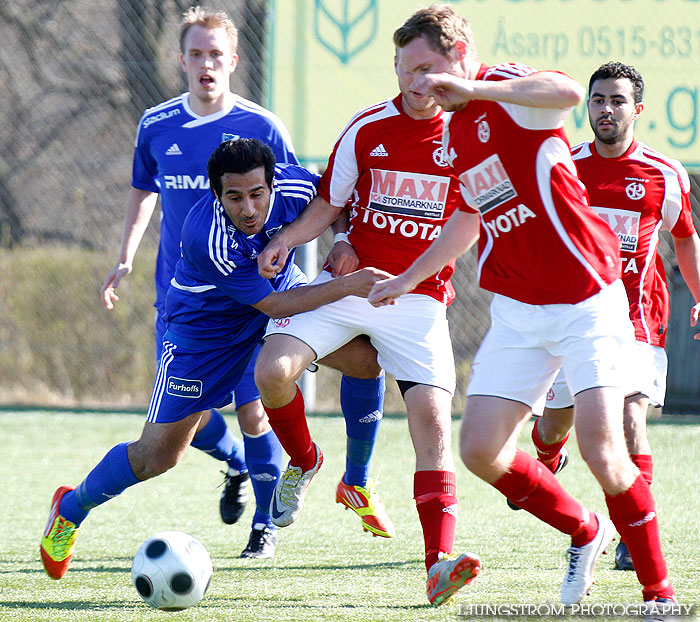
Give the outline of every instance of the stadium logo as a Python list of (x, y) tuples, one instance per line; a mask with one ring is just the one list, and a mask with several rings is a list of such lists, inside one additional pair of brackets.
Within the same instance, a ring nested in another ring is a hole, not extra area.
[(358, 8), (359, 3), (348, 0), (316, 0), (314, 15), (314, 33), (319, 42), (339, 59), (341, 63), (347, 64), (351, 58), (367, 47), (376, 37), (378, 29), (379, 17), (378, 0), (367, 0)]
[(209, 179), (204, 175), (197, 175), (195, 178), (188, 175), (164, 175), (163, 179), (166, 189), (187, 190), (205, 190), (209, 189)]
[(472, 168), (464, 172), (460, 177), (469, 204), (484, 214), (518, 195), (497, 154), (493, 155)]
[[(622, 251), (631, 252), (636, 251), (638, 245), (641, 214), (634, 211), (610, 208), (605, 207), (591, 206), (594, 210), (611, 228), (618, 235), (621, 245)], [(640, 186), (643, 192), (644, 187)]]
[(399, 171), (390, 171), (378, 169), (371, 169), (372, 185), (370, 193), (368, 208), (379, 211), (423, 218), (439, 219), (443, 217), (450, 181), (447, 177)]
[(185, 379), (171, 376), (168, 376), (166, 383), (166, 391), (168, 394), (180, 397), (193, 398), (199, 398), (202, 394), (202, 380)]
[(486, 143), (490, 138), (490, 127), (486, 120), (482, 120), (478, 123), (477, 130), (477, 136), (481, 143)]
[(180, 115), (180, 109), (176, 108), (166, 112), (162, 112), (148, 117), (143, 120), (142, 126), (145, 128), (149, 127), (152, 124), (169, 118), (176, 115)]
[(629, 199), (634, 200), (638, 200), (642, 199), (645, 195), (646, 191), (644, 185), (638, 181), (634, 181), (627, 185), (625, 189), (627, 195)]

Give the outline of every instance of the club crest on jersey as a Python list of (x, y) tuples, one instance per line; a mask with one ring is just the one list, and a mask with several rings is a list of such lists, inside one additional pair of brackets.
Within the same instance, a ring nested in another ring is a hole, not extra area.
[(398, 171), (389, 171), (378, 169), (371, 169), (372, 184), (368, 208), (376, 211), (436, 219), (443, 218), (449, 187), (449, 178), (440, 176)]
[(278, 225), (265, 231), (265, 233), (268, 238), (269, 239), (273, 237), (282, 227), (282, 225)]
[(497, 154), (493, 155), (472, 168), (464, 172), (460, 177), (469, 204), (476, 208), (483, 214), (516, 197), (517, 193)]
[(612, 229), (619, 237), (622, 251), (632, 252), (636, 251), (639, 237), (639, 229), (641, 214), (633, 211), (603, 207), (591, 206), (594, 210)]
[(642, 199), (645, 195), (646, 191), (644, 185), (639, 181), (635, 180), (628, 184), (625, 189), (627, 195), (629, 199), (634, 200), (638, 200)]
[(490, 138), (490, 127), (487, 121), (484, 119), (478, 123), (477, 130), (477, 136), (481, 143), (486, 143)]
[(441, 167), (448, 167), (448, 162), (443, 149), (441, 140), (434, 140), (433, 143), (440, 145), (439, 147), (434, 150), (432, 156), (435, 163), (436, 164)]
[(230, 140), (236, 140), (240, 138), (240, 135), (229, 133), (222, 133), (222, 142), (224, 142)]

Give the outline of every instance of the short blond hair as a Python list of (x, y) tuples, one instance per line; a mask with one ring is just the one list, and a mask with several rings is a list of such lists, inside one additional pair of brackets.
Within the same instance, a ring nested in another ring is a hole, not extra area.
[(225, 29), (230, 41), (232, 54), (236, 54), (237, 50), (238, 35), (238, 31), (232, 20), (223, 12), (210, 12), (206, 11), (199, 6), (193, 6), (183, 14), (183, 18), (181, 23), (180, 40), (180, 49), (183, 54), (185, 51), (185, 42), (186, 34), (192, 26), (199, 26), (209, 30), (219, 28)]
[(451, 6), (446, 4), (435, 4), (416, 10), (394, 34), (393, 40), (396, 47), (401, 48), (405, 46), (417, 37), (423, 37), (432, 49), (445, 57), (459, 39), (467, 42), (467, 50), (470, 57), (476, 58), (476, 47), (471, 28), (467, 20), (455, 12)]

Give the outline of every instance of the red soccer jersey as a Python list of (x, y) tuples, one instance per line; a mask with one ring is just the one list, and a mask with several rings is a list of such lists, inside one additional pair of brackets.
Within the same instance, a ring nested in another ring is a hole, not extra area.
[[(529, 304), (577, 303), (595, 294), (620, 276), (619, 241), (609, 226), (589, 206), (585, 188), (578, 178), (562, 124), (570, 110), (536, 108), (472, 99), (463, 110), (453, 113), (446, 123), (443, 140), (449, 160), (460, 180), (462, 192), (469, 206), (480, 213), (479, 266), (480, 285), (486, 289)], [(520, 64), (503, 64), (492, 67), (481, 66), (476, 79), (499, 80), (528, 76), (536, 70)]]
[(630, 303), (630, 317), (635, 328), (636, 340), (664, 347), (668, 320), (669, 298), (662, 259), (657, 253), (660, 229), (666, 229), (677, 237), (689, 237), (695, 233), (689, 196), (690, 186), (688, 175), (678, 161), (669, 159), (636, 140), (624, 154), (616, 158), (603, 158), (595, 150), (594, 143), (585, 143), (572, 148), (572, 154), (581, 179), (587, 187), (591, 205), (611, 226), (621, 241), (622, 276)]
[[(319, 187), (319, 194), (333, 206), (343, 206), (350, 200), (352, 205), (349, 238), (359, 258), (360, 267), (373, 266), (397, 275), (408, 268), (439, 235), (444, 224), (458, 206), (463, 204), (457, 181), (444, 158), (441, 139), (444, 125), (444, 112), (431, 119), (415, 120), (402, 111), (400, 96), (370, 107), (356, 114), (343, 131), (335, 145)], [(454, 269), (454, 261), (417, 286), (413, 293), (426, 294), (446, 304), (453, 302), (455, 294), (450, 282)]]

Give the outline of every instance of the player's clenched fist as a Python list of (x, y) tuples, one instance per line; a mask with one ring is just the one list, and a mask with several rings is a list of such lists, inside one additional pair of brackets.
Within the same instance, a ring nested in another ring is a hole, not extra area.
[(380, 281), (375, 284), (368, 296), (368, 300), (373, 306), (378, 307), (386, 305), (391, 305), (395, 304), (395, 299), (412, 290), (414, 286), (411, 286), (403, 275), (395, 277), (391, 277)]
[(258, 257), (258, 273), (264, 278), (270, 279), (275, 277), (285, 266), (290, 250), (284, 241), (279, 235), (270, 240)]
[(371, 267), (366, 267), (351, 273), (343, 277), (347, 282), (348, 286), (351, 290), (347, 295), (353, 295), (365, 298), (369, 295), (375, 285), (380, 282), (393, 276), (389, 273), (382, 270)]

